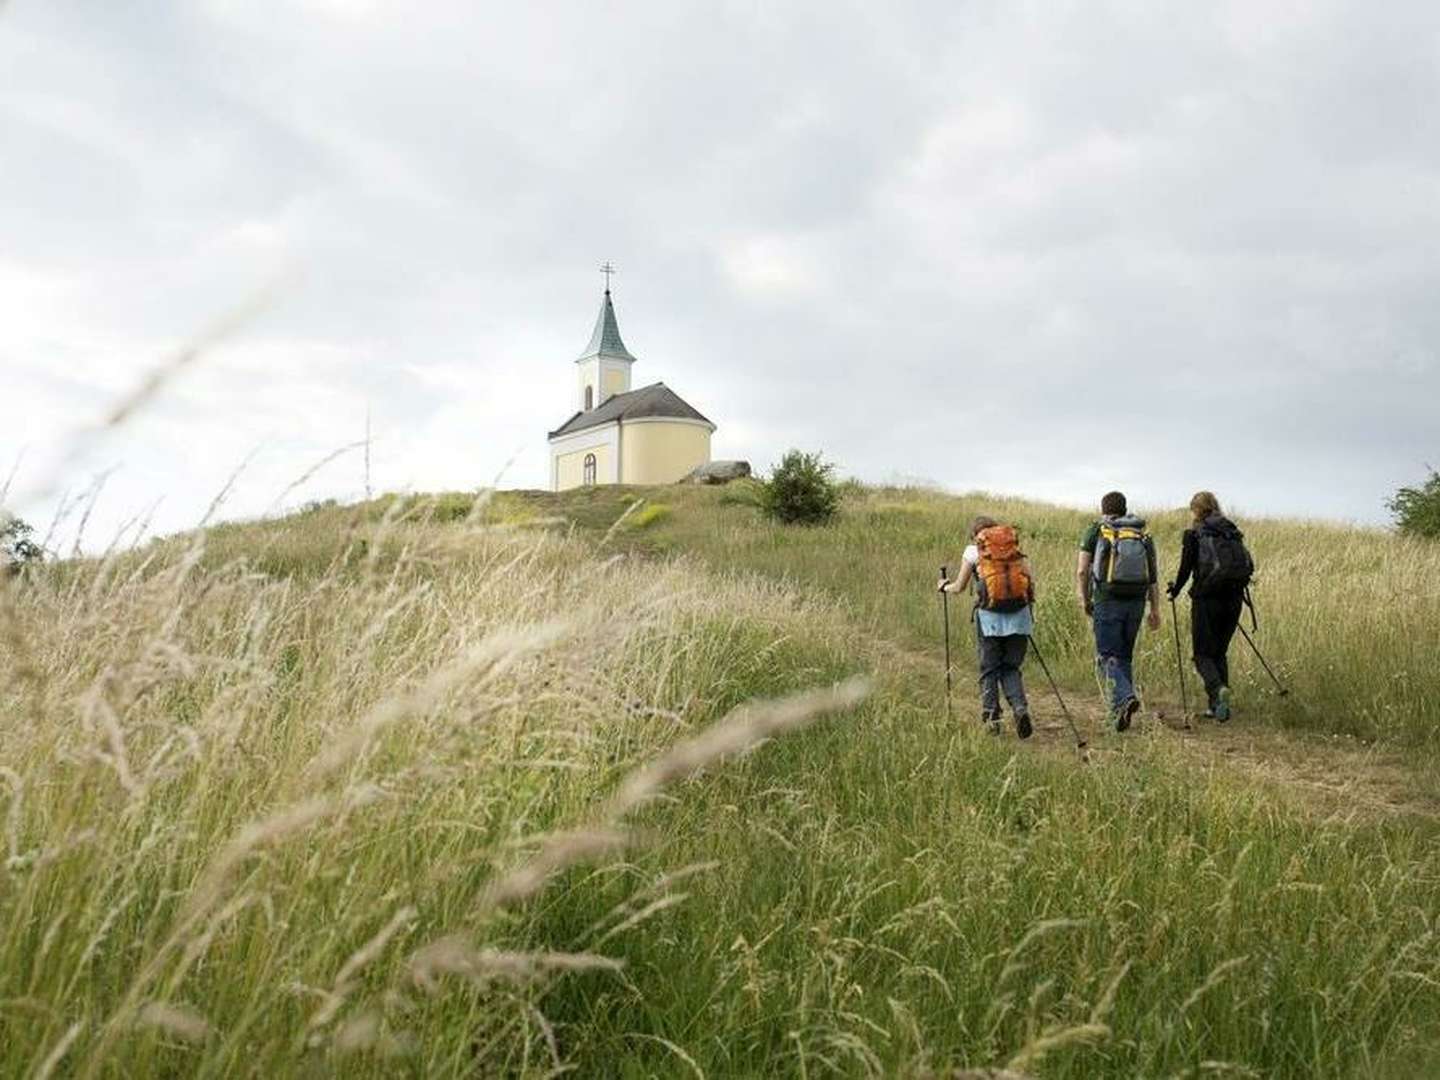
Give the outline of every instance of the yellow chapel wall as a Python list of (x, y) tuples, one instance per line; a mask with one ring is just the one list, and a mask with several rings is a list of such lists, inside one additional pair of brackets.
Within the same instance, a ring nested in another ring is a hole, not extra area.
[(622, 424), (621, 443), (621, 474), (624, 483), (639, 485), (672, 483), (681, 479), (696, 467), (710, 460), (711, 431), (706, 427), (698, 424), (657, 421), (633, 422)]
[(596, 401), (597, 405), (602, 401), (626, 391), (626, 377), (624, 372), (616, 370), (608, 370), (604, 374), (603, 392)]
[(614, 475), (614, 453), (611, 447), (603, 445), (558, 455), (556, 459), (556, 491), (578, 487), (584, 485), (584, 460), (587, 455), (594, 454), (596, 459), (596, 484), (611, 483)]

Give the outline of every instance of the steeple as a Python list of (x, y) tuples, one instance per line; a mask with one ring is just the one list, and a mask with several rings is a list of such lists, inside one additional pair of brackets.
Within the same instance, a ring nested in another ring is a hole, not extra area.
[(610, 291), (610, 277), (617, 271), (608, 261), (599, 268), (605, 276), (605, 292), (589, 345), (576, 362), (578, 366), (580, 397), (579, 402), (580, 410), (587, 413), (615, 395), (628, 392), (631, 386), (630, 370), (636, 358), (626, 349), (620, 334)]
[(589, 344), (576, 362), (580, 362), (597, 357), (611, 358), (633, 362), (637, 359), (627, 351), (621, 337), (608, 283)]

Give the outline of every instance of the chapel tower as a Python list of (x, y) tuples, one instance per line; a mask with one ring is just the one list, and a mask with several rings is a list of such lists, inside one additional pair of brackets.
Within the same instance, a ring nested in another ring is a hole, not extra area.
[(631, 367), (637, 360), (626, 348), (620, 335), (609, 285), (610, 275), (615, 271), (608, 262), (601, 268), (607, 279), (600, 309), (589, 344), (576, 362), (579, 375), (579, 395), (578, 408), (583, 412), (588, 412), (615, 395), (628, 392), (631, 387)]

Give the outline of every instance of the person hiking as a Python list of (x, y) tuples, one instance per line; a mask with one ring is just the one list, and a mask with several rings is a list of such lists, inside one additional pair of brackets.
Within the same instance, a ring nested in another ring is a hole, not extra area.
[(1034, 599), (1033, 578), (1028, 560), (1020, 549), (1014, 528), (981, 515), (973, 520), (970, 532), (973, 541), (962, 554), (960, 574), (953, 580), (940, 579), (939, 591), (953, 593), (965, 592), (974, 580), (977, 596), (974, 611), (977, 628), (977, 646), (983, 723), (997, 736), (1002, 731), (1000, 696), (1002, 691), (1012, 710), (1019, 738), (1029, 738), (1033, 730), (1021, 670), (1034, 624), (1031, 607)]
[(1128, 515), (1126, 497), (1120, 491), (1108, 492), (1101, 501), (1101, 519), (1090, 526), (1081, 540), (1076, 573), (1078, 597), (1087, 616), (1092, 618), (1098, 668), (1107, 686), (1111, 719), (1117, 731), (1127, 731), (1141, 705), (1133, 685), (1133, 648), (1149, 604), (1148, 623), (1153, 631), (1161, 627), (1157, 559), (1153, 540), (1146, 534), (1144, 519)]
[(1243, 534), (1222, 512), (1217, 497), (1209, 491), (1199, 491), (1189, 501), (1193, 524), (1182, 533), (1181, 559), (1175, 580), (1166, 588), (1170, 599), (1175, 599), (1194, 573), (1190, 591), (1193, 663), (1204, 685), (1209, 705), (1203, 715), (1222, 722), (1230, 720), (1231, 710), (1227, 651), (1239, 621), (1254, 568), (1253, 561), (1243, 542)]

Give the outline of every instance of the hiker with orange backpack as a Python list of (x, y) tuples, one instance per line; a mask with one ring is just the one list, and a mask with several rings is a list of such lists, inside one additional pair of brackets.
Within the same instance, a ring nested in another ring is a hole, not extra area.
[(1217, 497), (1209, 491), (1199, 491), (1190, 500), (1192, 523), (1182, 535), (1181, 561), (1175, 580), (1168, 586), (1167, 593), (1173, 602), (1194, 573), (1190, 592), (1193, 661), (1205, 687), (1208, 703), (1204, 716), (1223, 722), (1229, 720), (1231, 713), (1227, 650), (1241, 617), (1247, 589), (1254, 572), (1254, 562), (1243, 541), (1243, 533), (1222, 513)]
[(1107, 686), (1111, 719), (1117, 732), (1128, 730), (1141, 705), (1134, 687), (1132, 667), (1134, 646), (1149, 605), (1148, 623), (1152, 630), (1160, 629), (1158, 566), (1153, 540), (1148, 536), (1144, 519), (1127, 514), (1127, 500), (1122, 492), (1111, 491), (1101, 499), (1101, 519), (1090, 526), (1081, 541), (1076, 573), (1078, 596), (1086, 615), (1092, 618), (1098, 669)]
[(1021, 670), (1034, 624), (1031, 606), (1034, 599), (1033, 578), (1027, 558), (1020, 549), (1014, 528), (982, 515), (972, 522), (971, 533), (974, 542), (963, 551), (960, 576), (948, 582), (943, 576), (938, 584), (940, 592), (957, 593), (966, 591), (973, 579), (976, 585), (975, 614), (982, 712), (982, 721), (994, 735), (1002, 731), (1000, 696), (1002, 690), (1014, 716), (1018, 737), (1029, 738), (1033, 730)]

